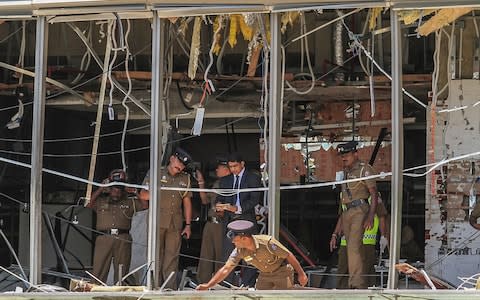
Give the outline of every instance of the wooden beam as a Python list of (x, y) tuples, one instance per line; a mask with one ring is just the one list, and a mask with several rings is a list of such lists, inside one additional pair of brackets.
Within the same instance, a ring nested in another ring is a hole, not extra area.
[(259, 44), (253, 51), (253, 52), (250, 58), (249, 66), (247, 72), (247, 77), (254, 77), (255, 75), (258, 63), (258, 62), (262, 48), (261, 44), (260, 46)]
[[(347, 122), (345, 123), (326, 124), (320, 125), (314, 125), (311, 127), (315, 130), (335, 129), (342, 128), (347, 128), (352, 127), (352, 122)], [(365, 121), (355, 122), (355, 127), (368, 126), (382, 126), (391, 124), (391, 120), (375, 120), (371, 121)], [(304, 132), (307, 126), (292, 126), (287, 132)], [(416, 118), (414, 117), (410, 117), (408, 118), (404, 118), (404, 124), (411, 124), (415, 122)]]
[[(209, 79), (213, 80), (238, 81), (236, 80), (255, 81), (262, 81), (265, 79), (262, 77), (249, 77), (234, 75), (210, 75)], [(131, 79), (142, 80), (151, 80), (151, 72), (147, 71), (130, 71), (129, 74)], [(172, 80), (191, 81), (186, 73), (179, 72), (172, 73)], [(126, 80), (127, 76), (125, 71), (113, 71), (112, 73), (116, 79), (122, 79)], [(197, 73), (194, 80), (203, 81), (204, 79), (204, 74)], [(285, 79), (291, 81), (294, 79), (293, 73), (285, 73)]]
[[(402, 77), (403, 82), (430, 82), (431, 84), (432, 79), (432, 75), (430, 74), (404, 74)], [(372, 77), (375, 83), (390, 83), (391, 81), (386, 76), (382, 75), (377, 75)]]

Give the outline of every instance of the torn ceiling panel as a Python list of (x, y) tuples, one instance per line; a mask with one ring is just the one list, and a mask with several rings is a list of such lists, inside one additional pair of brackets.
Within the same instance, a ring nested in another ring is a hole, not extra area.
[(431, 18), (419, 27), (417, 31), (419, 35), (425, 36), (453, 22), (460, 17), (472, 11), (474, 8), (464, 7), (458, 8), (445, 8), (440, 10)]

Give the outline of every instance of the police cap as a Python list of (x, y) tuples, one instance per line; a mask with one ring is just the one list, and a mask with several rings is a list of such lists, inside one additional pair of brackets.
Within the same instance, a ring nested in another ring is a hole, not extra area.
[(108, 178), (110, 182), (126, 182), (126, 172), (121, 169), (115, 169), (111, 171)]
[(180, 148), (178, 148), (174, 151), (173, 155), (179, 159), (184, 165), (185, 166), (187, 166), (192, 160), (191, 156), (184, 150)]
[(232, 238), (237, 235), (252, 235), (254, 232), (254, 224), (252, 221), (244, 220), (235, 220), (230, 222), (227, 226), (227, 228), (229, 231), (227, 234), (228, 237)]
[(339, 154), (345, 154), (351, 152), (355, 152), (357, 149), (358, 142), (354, 141), (352, 141), (342, 144), (340, 144), (337, 149)]
[(228, 160), (226, 156), (217, 156), (216, 161), (218, 166), (219, 165), (228, 166)]

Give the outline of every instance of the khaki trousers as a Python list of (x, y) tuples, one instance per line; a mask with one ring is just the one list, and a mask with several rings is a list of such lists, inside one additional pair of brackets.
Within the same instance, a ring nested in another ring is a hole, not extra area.
[(264, 272), (260, 272), (255, 286), (257, 290), (277, 290), (290, 289), (293, 287), (294, 279), (294, 275), (293, 266), (289, 265), (282, 266), (277, 270), (273, 272), (269, 273)]
[(349, 288), (358, 289), (367, 289), (367, 279), (363, 276), (364, 272), (363, 251), (363, 237), (364, 231), (363, 224), (369, 209), (368, 205), (364, 204), (347, 210), (342, 213), (342, 225), (347, 243), (348, 269), (349, 271)]
[[(181, 247), (181, 231), (171, 228), (159, 228), (159, 232), (160, 240), (158, 244), (159, 248), (159, 265), (158, 286), (161, 286), (168, 277), (171, 272), (176, 272), (178, 267), (180, 249)], [(165, 287), (165, 288), (176, 289), (176, 276), (173, 276)]]
[(223, 224), (219, 223), (207, 222), (204, 227), (203, 231), (200, 258), (198, 265), (197, 274), (197, 278), (200, 283), (204, 283), (208, 282), (211, 278), (213, 274), (219, 270), (223, 264), (223, 244), (224, 228)]
[(93, 263), (93, 274), (104, 282), (106, 282), (113, 258), (114, 274), (114, 283), (117, 283), (119, 279), (119, 265), (123, 265), (123, 276), (129, 272), (131, 255), (131, 238), (130, 234), (126, 233), (117, 236), (107, 235), (101, 235), (97, 236), (95, 244)]
[(348, 264), (347, 247), (345, 246), (340, 246), (338, 252), (338, 265), (336, 283), (336, 289), (348, 289), (349, 287), (349, 278), (348, 274), (349, 274)]
[(378, 259), (376, 255), (376, 246), (374, 245), (364, 245), (364, 260), (365, 274), (369, 275), (368, 276), (367, 279), (367, 283), (369, 287), (371, 286), (375, 286), (377, 281), (376, 280), (376, 276), (375, 265), (378, 261)]

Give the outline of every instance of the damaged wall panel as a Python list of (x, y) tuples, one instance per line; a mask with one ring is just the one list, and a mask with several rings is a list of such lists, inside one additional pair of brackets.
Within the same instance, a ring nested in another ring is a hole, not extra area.
[[(281, 143), (281, 167), (280, 180), (282, 184), (293, 183), (298, 183), (301, 181), (300, 177), (307, 175), (306, 161), (307, 155), (307, 144), (308, 144), (308, 165), (310, 168), (310, 177), (309, 182), (317, 182), (334, 181), (336, 172), (342, 170), (342, 163), (341, 158), (337, 152), (337, 147), (339, 143), (332, 143), (314, 138), (309, 138), (308, 143), (305, 142), (305, 137), (289, 138), (282, 138)], [(391, 169), (391, 146), (390, 142), (383, 142), (375, 161), (374, 168), (378, 173), (383, 172), (389, 172)], [(360, 142), (358, 151), (360, 159), (368, 162), (375, 146), (375, 141), (370, 142)], [(263, 162), (264, 145), (261, 141), (261, 149), (260, 153), (261, 161)]]
[[(426, 204), (426, 236), (425, 255), (426, 269), (434, 274), (455, 284), (461, 283), (457, 276), (470, 276), (477, 273), (480, 266), (478, 255), (480, 251), (480, 232), (472, 228), (468, 222), (468, 217), (475, 202), (480, 196), (480, 185), (474, 183), (480, 175), (480, 161), (479, 156), (451, 162), (436, 170), (433, 174), (427, 175)], [(433, 123), (432, 118), (428, 118), (427, 144), (427, 162), (437, 161), (478, 151), (480, 140), (479, 107), (474, 105), (479, 102), (478, 92), (480, 85), (478, 80), (453, 80), (450, 85), (450, 95), (446, 102), (449, 108), (467, 107), (465, 109), (448, 112), (437, 112)]]

